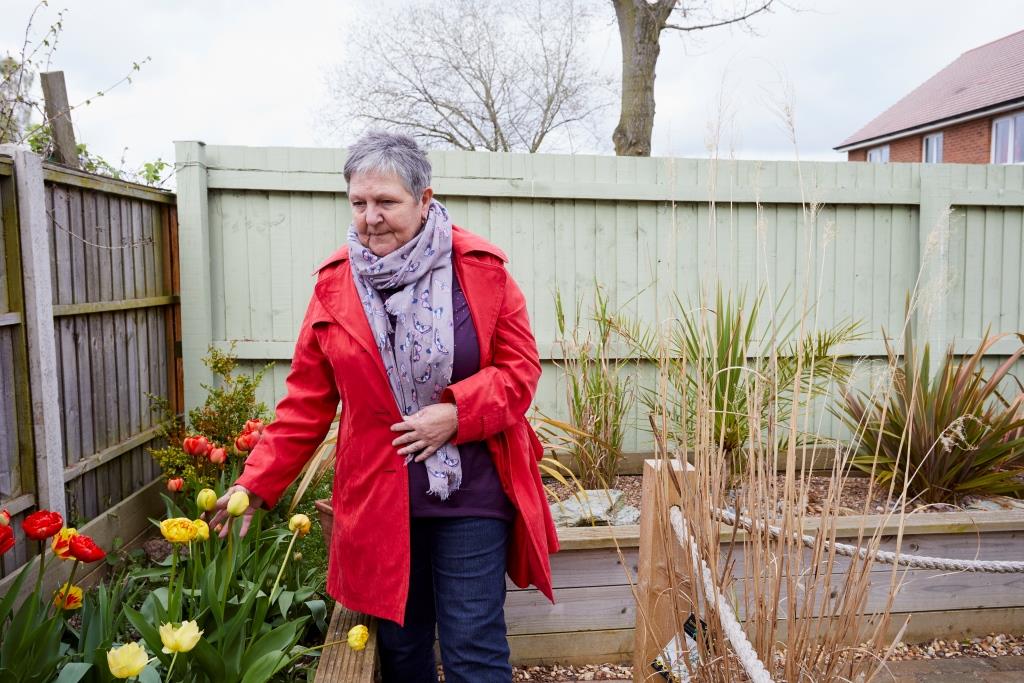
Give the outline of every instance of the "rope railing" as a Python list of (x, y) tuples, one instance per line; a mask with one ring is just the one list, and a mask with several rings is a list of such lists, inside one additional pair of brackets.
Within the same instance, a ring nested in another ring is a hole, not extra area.
[[(950, 571), (1001, 573), (1024, 573), (1024, 562), (1012, 561), (963, 560), (959, 559), (912, 555), (881, 550), (874, 550), (847, 544), (822, 541), (825, 549), (831, 549), (838, 555), (863, 559), (869, 559), (886, 564), (893, 564), (904, 567)], [(781, 528), (750, 519), (725, 510), (712, 509), (712, 517), (731, 526), (737, 526), (751, 533), (756, 528), (766, 531), (773, 538), (778, 538), (784, 534)], [(817, 537), (799, 533), (795, 531), (790, 534), (808, 548), (812, 548), (819, 543)]]
[(758, 656), (728, 603), (718, 590), (709, 567), (700, 556), (696, 543), (687, 530), (680, 508), (672, 505), (670, 512), (670, 521), (679, 542), (688, 548), (694, 566), (700, 566), (702, 582), (706, 593), (716, 607), (723, 630), (744, 670), (753, 683), (773, 683), (773, 679)]
[[(670, 521), (679, 543), (688, 549), (693, 565), (700, 568), (701, 580), (706, 594), (718, 613), (720, 622), (738, 660), (753, 683), (772, 683), (773, 679), (753, 648), (731, 607), (716, 587), (711, 570), (700, 555), (696, 541), (689, 533), (680, 508), (674, 505), (670, 509)], [(855, 557), (910, 568), (950, 571), (999, 573), (1024, 573), (1024, 561), (1006, 561), (966, 560), (902, 554), (890, 551), (874, 550), (848, 544), (820, 541), (825, 547), (842, 556)], [(785, 534), (780, 527), (761, 522), (756, 522), (748, 517), (717, 508), (712, 510), (712, 516), (720, 522), (752, 532), (756, 529), (767, 532), (775, 540)], [(809, 548), (814, 548), (819, 542), (818, 537), (794, 532), (790, 536)]]

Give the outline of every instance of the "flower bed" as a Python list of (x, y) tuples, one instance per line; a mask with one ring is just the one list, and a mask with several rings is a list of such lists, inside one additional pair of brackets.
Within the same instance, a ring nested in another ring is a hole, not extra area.
[[(516, 664), (587, 664), (630, 661), (633, 652), (636, 605), (632, 585), (636, 580), (640, 525), (559, 529), (562, 550), (551, 558), (556, 604), (552, 605), (537, 591), (510, 587), (505, 609), (513, 660)], [(902, 639), (907, 642), (978, 637), (993, 632), (1024, 632), (1024, 582), (1019, 574), (966, 573), (915, 569), (905, 571), (892, 607), (892, 636), (910, 618)], [(908, 515), (904, 522), (901, 553), (964, 559), (1017, 560), (1024, 556), (1024, 512), (1002, 511), (994, 512), (938, 512)], [(898, 521), (879, 515), (842, 517), (836, 540), (853, 544), (861, 531), (869, 537), (880, 525), (884, 534), (892, 534), (881, 549), (895, 550)], [(880, 609), (889, 596), (891, 565), (876, 564), (867, 609)], [(736, 596), (740, 603), (747, 578), (743, 576), (743, 556), (735, 547), (733, 552)], [(848, 560), (840, 557), (830, 569), (838, 579), (848, 565)], [(727, 544), (733, 529), (722, 526), (722, 545)], [(808, 520), (807, 533), (814, 533), (815, 520)]]

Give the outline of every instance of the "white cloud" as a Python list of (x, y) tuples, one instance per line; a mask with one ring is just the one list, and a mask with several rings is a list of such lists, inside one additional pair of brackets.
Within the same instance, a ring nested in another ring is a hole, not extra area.
[[(123, 85), (74, 114), (78, 134), (93, 150), (116, 162), (126, 145), (130, 167), (159, 156), (171, 160), (175, 139), (200, 139), (210, 143), (262, 145), (315, 145), (319, 142), (313, 113), (324, 104), (323, 71), (342, 56), (340, 46), (349, 22), (371, 19), (375, 4), (314, 0), (292, 3), (257, 0), (246, 2), (184, 0), (173, 3), (122, 3), (111, 0), (79, 0), (65, 3), (69, 8), (53, 68), (65, 70), (71, 100), (82, 100), (130, 72), (132, 62), (152, 56), (131, 85)], [(769, 103), (782, 95), (780, 74), (792, 84), (799, 145), (803, 158), (840, 159), (831, 148), (964, 51), (1024, 27), (1024, 4), (974, 0), (969, 12), (956, 2), (801, 0), (807, 12), (782, 9), (755, 22), (760, 37), (729, 29), (712, 32), (698, 46), (691, 38), (666, 33), (656, 86), (657, 112), (654, 136), (655, 155), (705, 155), (708, 124), (716, 120), (719, 96), (730, 105), (734, 123), (722, 139), (722, 151), (743, 158), (792, 158), (792, 147)], [(594, 59), (614, 74), (619, 60), (618, 36), (610, 9), (603, 0), (592, 0), (609, 16), (597, 23), (590, 48)], [(34, 1), (7, 0), (0, 35), (0, 51), (16, 49)], [(61, 4), (42, 10), (36, 33), (42, 32)], [(607, 118), (608, 137), (618, 118), (614, 107)]]

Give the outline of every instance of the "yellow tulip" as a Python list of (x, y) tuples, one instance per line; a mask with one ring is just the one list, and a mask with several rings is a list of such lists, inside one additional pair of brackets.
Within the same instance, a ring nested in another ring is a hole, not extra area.
[(70, 553), (70, 540), (79, 534), (75, 528), (65, 527), (60, 530), (52, 539), (51, 544), (52, 549), (55, 555), (64, 560), (72, 560), (76, 559)]
[(196, 621), (184, 621), (176, 630), (171, 623), (160, 624), (159, 632), (163, 646), (162, 651), (167, 654), (191, 651), (199, 641), (203, 631), (199, 630)]
[(186, 518), (174, 518), (165, 520), (160, 523), (160, 529), (162, 534), (166, 540), (172, 543), (187, 543), (195, 539), (199, 531), (194, 522)]
[(228, 500), (227, 510), (230, 515), (237, 517), (243, 514), (249, 507), (250, 503), (248, 495), (243, 491), (235, 491)]
[(66, 582), (54, 593), (54, 605), (59, 609), (69, 611), (77, 609), (82, 606), (83, 596), (82, 588), (76, 585), (69, 586)]
[(309, 517), (304, 514), (294, 514), (289, 521), (289, 530), (294, 533), (297, 532), (299, 536), (305, 536), (310, 532), (311, 524)]
[(198, 540), (205, 541), (209, 539), (210, 533), (208, 524), (203, 519), (192, 520), (197, 529), (197, 533), (196, 537)]
[(216, 507), (217, 495), (212, 489), (204, 488), (197, 495), (196, 501), (199, 508), (200, 509), (207, 512), (211, 511)]
[(359, 651), (364, 649), (369, 636), (367, 627), (363, 625), (356, 625), (348, 631), (347, 640), (348, 644), (351, 649)]
[(133, 642), (122, 646), (113, 648), (107, 652), (107, 662), (111, 673), (115, 678), (126, 679), (140, 674), (147, 664), (149, 659), (148, 655), (138, 642)]

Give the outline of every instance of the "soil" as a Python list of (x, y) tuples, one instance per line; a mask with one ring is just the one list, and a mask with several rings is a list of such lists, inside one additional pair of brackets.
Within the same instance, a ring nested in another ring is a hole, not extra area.
[[(839, 499), (839, 515), (856, 515), (865, 514), (864, 506), (869, 486), (869, 479), (865, 477), (849, 477), (845, 483)], [(820, 515), (829, 488), (830, 478), (826, 476), (811, 476), (808, 486), (807, 504), (805, 514), (812, 516)], [(613, 488), (624, 490), (626, 504), (640, 508), (642, 476), (638, 475), (621, 475), (616, 478)], [(573, 489), (552, 480), (545, 480), (549, 502), (563, 501), (571, 497)], [(885, 490), (879, 491), (876, 485), (867, 513), (878, 514), (885, 511)], [(915, 513), (946, 512), (958, 509), (948, 505), (915, 506), (909, 511)], [(783, 477), (779, 475), (780, 487)]]

